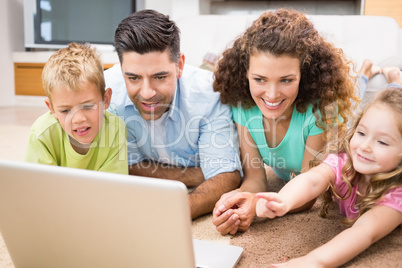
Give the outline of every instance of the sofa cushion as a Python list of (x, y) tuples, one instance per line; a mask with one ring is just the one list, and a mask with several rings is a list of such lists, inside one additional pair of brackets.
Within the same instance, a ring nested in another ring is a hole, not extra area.
[(319, 31), (323, 35), (336, 46), (342, 48), (347, 56), (359, 66), (361, 65), (365, 58), (370, 58), (376, 65), (399, 54), (400, 45), (399, 42), (399, 27), (395, 19), (383, 16), (366, 16), (354, 15), (346, 16), (330, 15), (326, 16), (322, 15), (309, 16)]
[(400, 54), (398, 55), (385, 60), (384, 61), (379, 63), (380, 68), (381, 67), (396, 66), (402, 71), (402, 54)]

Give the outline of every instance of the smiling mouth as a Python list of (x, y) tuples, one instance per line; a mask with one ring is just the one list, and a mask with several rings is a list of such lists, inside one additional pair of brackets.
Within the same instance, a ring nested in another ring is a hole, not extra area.
[(265, 104), (270, 107), (274, 108), (279, 106), (280, 104), (284, 102), (284, 100), (282, 100), (278, 102), (269, 102), (263, 99), (262, 100), (264, 103)]
[(358, 158), (359, 159), (365, 162), (373, 162), (373, 160), (367, 158), (357, 153), (356, 154)]
[(155, 112), (156, 110), (159, 106), (160, 102), (149, 103), (141, 102), (142, 108), (144, 111), (151, 112)]
[(151, 108), (156, 106), (160, 103), (158, 102), (156, 103), (149, 104), (145, 103), (141, 103), (145, 106)]

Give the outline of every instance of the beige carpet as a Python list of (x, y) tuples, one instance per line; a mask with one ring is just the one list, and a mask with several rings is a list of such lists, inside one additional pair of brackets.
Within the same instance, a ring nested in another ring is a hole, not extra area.
[[(287, 258), (291, 258), (303, 255), (332, 238), (344, 228), (340, 222), (341, 217), (336, 206), (332, 207), (329, 219), (322, 219), (317, 214), (320, 205), (316, 204), (310, 211), (287, 216), (273, 220), (261, 219), (255, 220), (249, 231), (233, 236), (222, 236), (216, 231), (211, 219), (211, 215), (207, 215), (194, 221), (192, 227), (194, 238), (244, 247), (244, 253), (238, 265), (239, 268), (262, 267), (269, 267), (270, 263), (280, 262)], [(400, 226), (388, 236), (374, 244), (366, 251), (342, 267), (402, 267), (402, 230)], [(0, 125), (0, 158), (18, 161), (22, 161), (26, 144), (29, 126)], [(10, 268), (14, 267), (0, 234), (0, 268)], [(271, 187), (277, 190), (280, 186), (280, 182), (272, 182)]]
[(24, 157), (24, 154), (27, 142), (29, 130), (29, 126), (15, 125), (9, 125), (0, 125), (0, 159), (6, 159), (16, 161), (22, 161)]
[[(24, 156), (24, 152), (29, 131), (29, 126), (2, 125), (0, 125), (0, 159), (6, 159), (16, 161), (22, 161)], [(0, 268), (9, 268), (14, 267), (3, 240), (0, 233)]]
[[(324, 219), (318, 216), (319, 207), (318, 202), (310, 211), (292, 215), (288, 215), (274, 220), (258, 219), (254, 222), (249, 230), (242, 234), (237, 235), (231, 239), (231, 244), (245, 248), (242, 258), (237, 268), (262, 267), (270, 267), (270, 263), (279, 263), (285, 260), (304, 255), (319, 246), (328, 241), (345, 228), (340, 222), (341, 218), (338, 207), (335, 204), (331, 209), (330, 217)], [(382, 267), (390, 267), (388, 268), (402, 267), (402, 228), (399, 227), (389, 235), (371, 246), (370, 248), (342, 267)]]

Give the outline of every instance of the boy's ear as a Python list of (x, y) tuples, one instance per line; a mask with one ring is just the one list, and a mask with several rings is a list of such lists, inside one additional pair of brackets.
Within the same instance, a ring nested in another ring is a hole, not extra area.
[(104, 110), (108, 109), (109, 106), (111, 101), (112, 94), (112, 90), (111, 88), (107, 88), (105, 91), (104, 98)]
[(49, 99), (47, 99), (49, 98), (45, 99), (45, 103), (48, 108), (51, 112), (52, 113), (54, 113), (54, 110), (51, 103)]

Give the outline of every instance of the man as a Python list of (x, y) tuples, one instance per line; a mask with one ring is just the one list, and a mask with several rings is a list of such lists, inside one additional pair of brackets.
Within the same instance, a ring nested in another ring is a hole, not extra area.
[(188, 196), (193, 219), (212, 211), (216, 202), (222, 194), (237, 188), (240, 183), (240, 165), (238, 157), (238, 138), (229, 107), (221, 104), (218, 93), (212, 91), (212, 73), (195, 67), (188, 66), (184, 69), (185, 57), (180, 51), (180, 31), (173, 21), (167, 16), (153, 10), (142, 10), (132, 14), (121, 22), (115, 32), (115, 47), (119, 57), (120, 65), (116, 65), (105, 72), (106, 86), (112, 88), (113, 94), (109, 111), (123, 117), (127, 127), (128, 156), (129, 174), (182, 181), (187, 187), (196, 187)]

